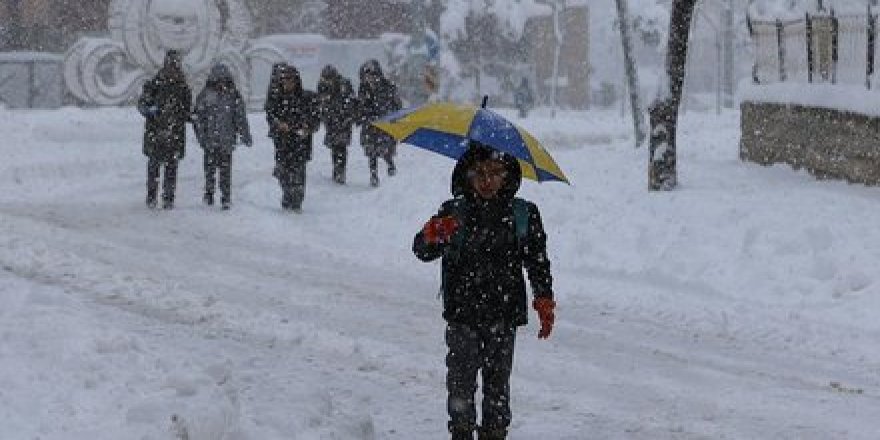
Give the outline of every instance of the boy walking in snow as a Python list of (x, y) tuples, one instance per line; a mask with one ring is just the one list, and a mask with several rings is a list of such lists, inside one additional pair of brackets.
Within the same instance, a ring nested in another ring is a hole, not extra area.
[(208, 205), (213, 205), (216, 185), (216, 176), (219, 170), (219, 184), (222, 196), (221, 203), (224, 210), (229, 209), (231, 201), (231, 163), (233, 150), (238, 142), (250, 147), (252, 143), (244, 100), (236, 87), (231, 73), (225, 65), (219, 64), (212, 68), (205, 87), (197, 98), (193, 118), (193, 126), (199, 142), (204, 151), (204, 167), (206, 183), (203, 202)]
[(326, 131), (324, 141), (324, 145), (331, 150), (333, 165), (333, 180), (339, 184), (345, 184), (345, 179), (348, 147), (351, 142), (352, 128), (356, 114), (357, 106), (356, 97), (350, 80), (341, 75), (336, 68), (328, 64), (323, 69), (317, 87), (318, 92), (319, 112)]
[(389, 177), (396, 174), (396, 166), (393, 159), (396, 154), (396, 142), (394, 138), (371, 124), (375, 121), (402, 108), (402, 104), (395, 85), (389, 79), (385, 77), (378, 61), (371, 58), (360, 67), (359, 74), (360, 81), (357, 98), (360, 110), (358, 122), (361, 126), (360, 141), (369, 162), (371, 186), (375, 187), (379, 186), (378, 163), (378, 158), (382, 157), (388, 166), (387, 170)]
[[(448, 413), (450, 418), (448, 427), (453, 440), (473, 440), (474, 430), (478, 431), (480, 440), (504, 440), (511, 421), (509, 380), (512, 369), (516, 327), (527, 324), (527, 299), (523, 268), (525, 268), (535, 297), (532, 304), (542, 322), (538, 338), (549, 338), (555, 319), (550, 265), (546, 252), (546, 238), (538, 208), (530, 202), (514, 197), (521, 183), (521, 170), (516, 159), (472, 141), (471, 146), (458, 162), (452, 176), (452, 199), (445, 202), (414, 238), (413, 251), (418, 258), (426, 262), (442, 258), (443, 317), (446, 321)], [(483, 393), (481, 426), (477, 426), (475, 399), (478, 372), (482, 375)]]
[(271, 137), (275, 145), (275, 170), (273, 174), (278, 180), (282, 193), (281, 209), (301, 212), (306, 186), (306, 164), (312, 157), (312, 135), (319, 129), (320, 121), (315, 94), (303, 88), (299, 71), (292, 66), (284, 64), (275, 65), (265, 108)]
[(192, 96), (183, 71), (180, 52), (171, 50), (166, 53), (163, 66), (156, 76), (145, 84), (136, 109), (146, 118), (143, 146), (143, 154), (148, 157), (146, 205), (150, 208), (156, 208), (160, 170), (164, 169), (163, 192), (163, 209), (172, 209), (174, 204), (178, 162), (184, 158), (185, 152), (186, 130), (185, 125), (190, 119)]

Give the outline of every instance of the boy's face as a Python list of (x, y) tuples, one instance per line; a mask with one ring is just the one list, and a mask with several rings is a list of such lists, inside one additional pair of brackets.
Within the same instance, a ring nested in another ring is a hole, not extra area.
[(497, 197), (500, 190), (504, 184), (507, 176), (507, 171), (503, 162), (492, 159), (476, 162), (468, 172), (468, 178), (476, 194), (483, 199), (493, 199)]

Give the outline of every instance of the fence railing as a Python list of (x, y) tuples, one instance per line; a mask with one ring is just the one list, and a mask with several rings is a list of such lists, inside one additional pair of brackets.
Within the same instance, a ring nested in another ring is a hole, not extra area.
[(826, 15), (805, 15), (804, 19), (785, 21), (770, 21), (748, 20), (749, 30), (755, 49), (755, 64), (753, 68), (753, 79), (755, 83), (795, 82), (819, 82), (863, 85), (868, 88), (872, 88), (876, 50), (876, 34), (877, 16), (868, 10), (866, 14), (836, 15), (832, 12)]

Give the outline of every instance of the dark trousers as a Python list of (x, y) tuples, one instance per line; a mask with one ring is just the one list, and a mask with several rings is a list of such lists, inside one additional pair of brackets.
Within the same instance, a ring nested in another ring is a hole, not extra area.
[(173, 204), (175, 195), (178, 163), (177, 159), (160, 160), (152, 157), (148, 159), (147, 172), (147, 203), (152, 205), (156, 203), (158, 188), (158, 183), (160, 175), (160, 170), (164, 167), (164, 177), (162, 186), (163, 192), (162, 197), (164, 204), (168, 205)]
[[(371, 179), (371, 184), (374, 186), (378, 185), (379, 181), (378, 172), (378, 160), (379, 156), (372, 155), (368, 157)], [(380, 156), (388, 163), (388, 174), (393, 175), (396, 171), (396, 167), (394, 163), (394, 159), (393, 154), (387, 153)]]
[(231, 167), (232, 153), (219, 150), (206, 150), (205, 149), (204, 153), (205, 191), (206, 195), (213, 195), (217, 184), (217, 174), (219, 174), (219, 186), (222, 196), (222, 201), (226, 203), (231, 202)]
[(278, 179), (282, 194), (282, 208), (289, 209), (300, 210), (305, 196), (306, 178), (306, 167), (307, 161), (303, 158), (296, 158), (298, 159), (287, 160), (276, 163), (276, 176)]
[(340, 145), (331, 145), (330, 148), (332, 153), (333, 169), (333, 179), (338, 183), (344, 183), (346, 170), (348, 151), (348, 146), (344, 144)]
[(449, 351), (446, 357), (449, 425), (450, 430), (470, 430), (475, 428), (477, 416), (474, 396), (477, 389), (477, 375), (481, 373), (483, 388), (482, 415), (482, 429), (505, 431), (511, 421), (509, 381), (512, 369), (516, 329), (512, 326), (502, 324), (482, 327), (474, 327), (462, 324), (448, 323), (446, 331), (446, 343)]

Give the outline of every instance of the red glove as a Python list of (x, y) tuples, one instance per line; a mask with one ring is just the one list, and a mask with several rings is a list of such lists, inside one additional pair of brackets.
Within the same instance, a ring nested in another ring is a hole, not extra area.
[(443, 217), (434, 217), (425, 224), (422, 231), (425, 242), (432, 244), (436, 244), (448, 242), (457, 230), (459, 226), (458, 222), (453, 216), (447, 216)]
[(545, 297), (536, 297), (533, 302), (533, 307), (537, 312), (541, 323), (541, 327), (537, 337), (540, 339), (546, 339), (550, 336), (555, 320), (555, 315), (554, 311), (556, 304), (551, 298)]

